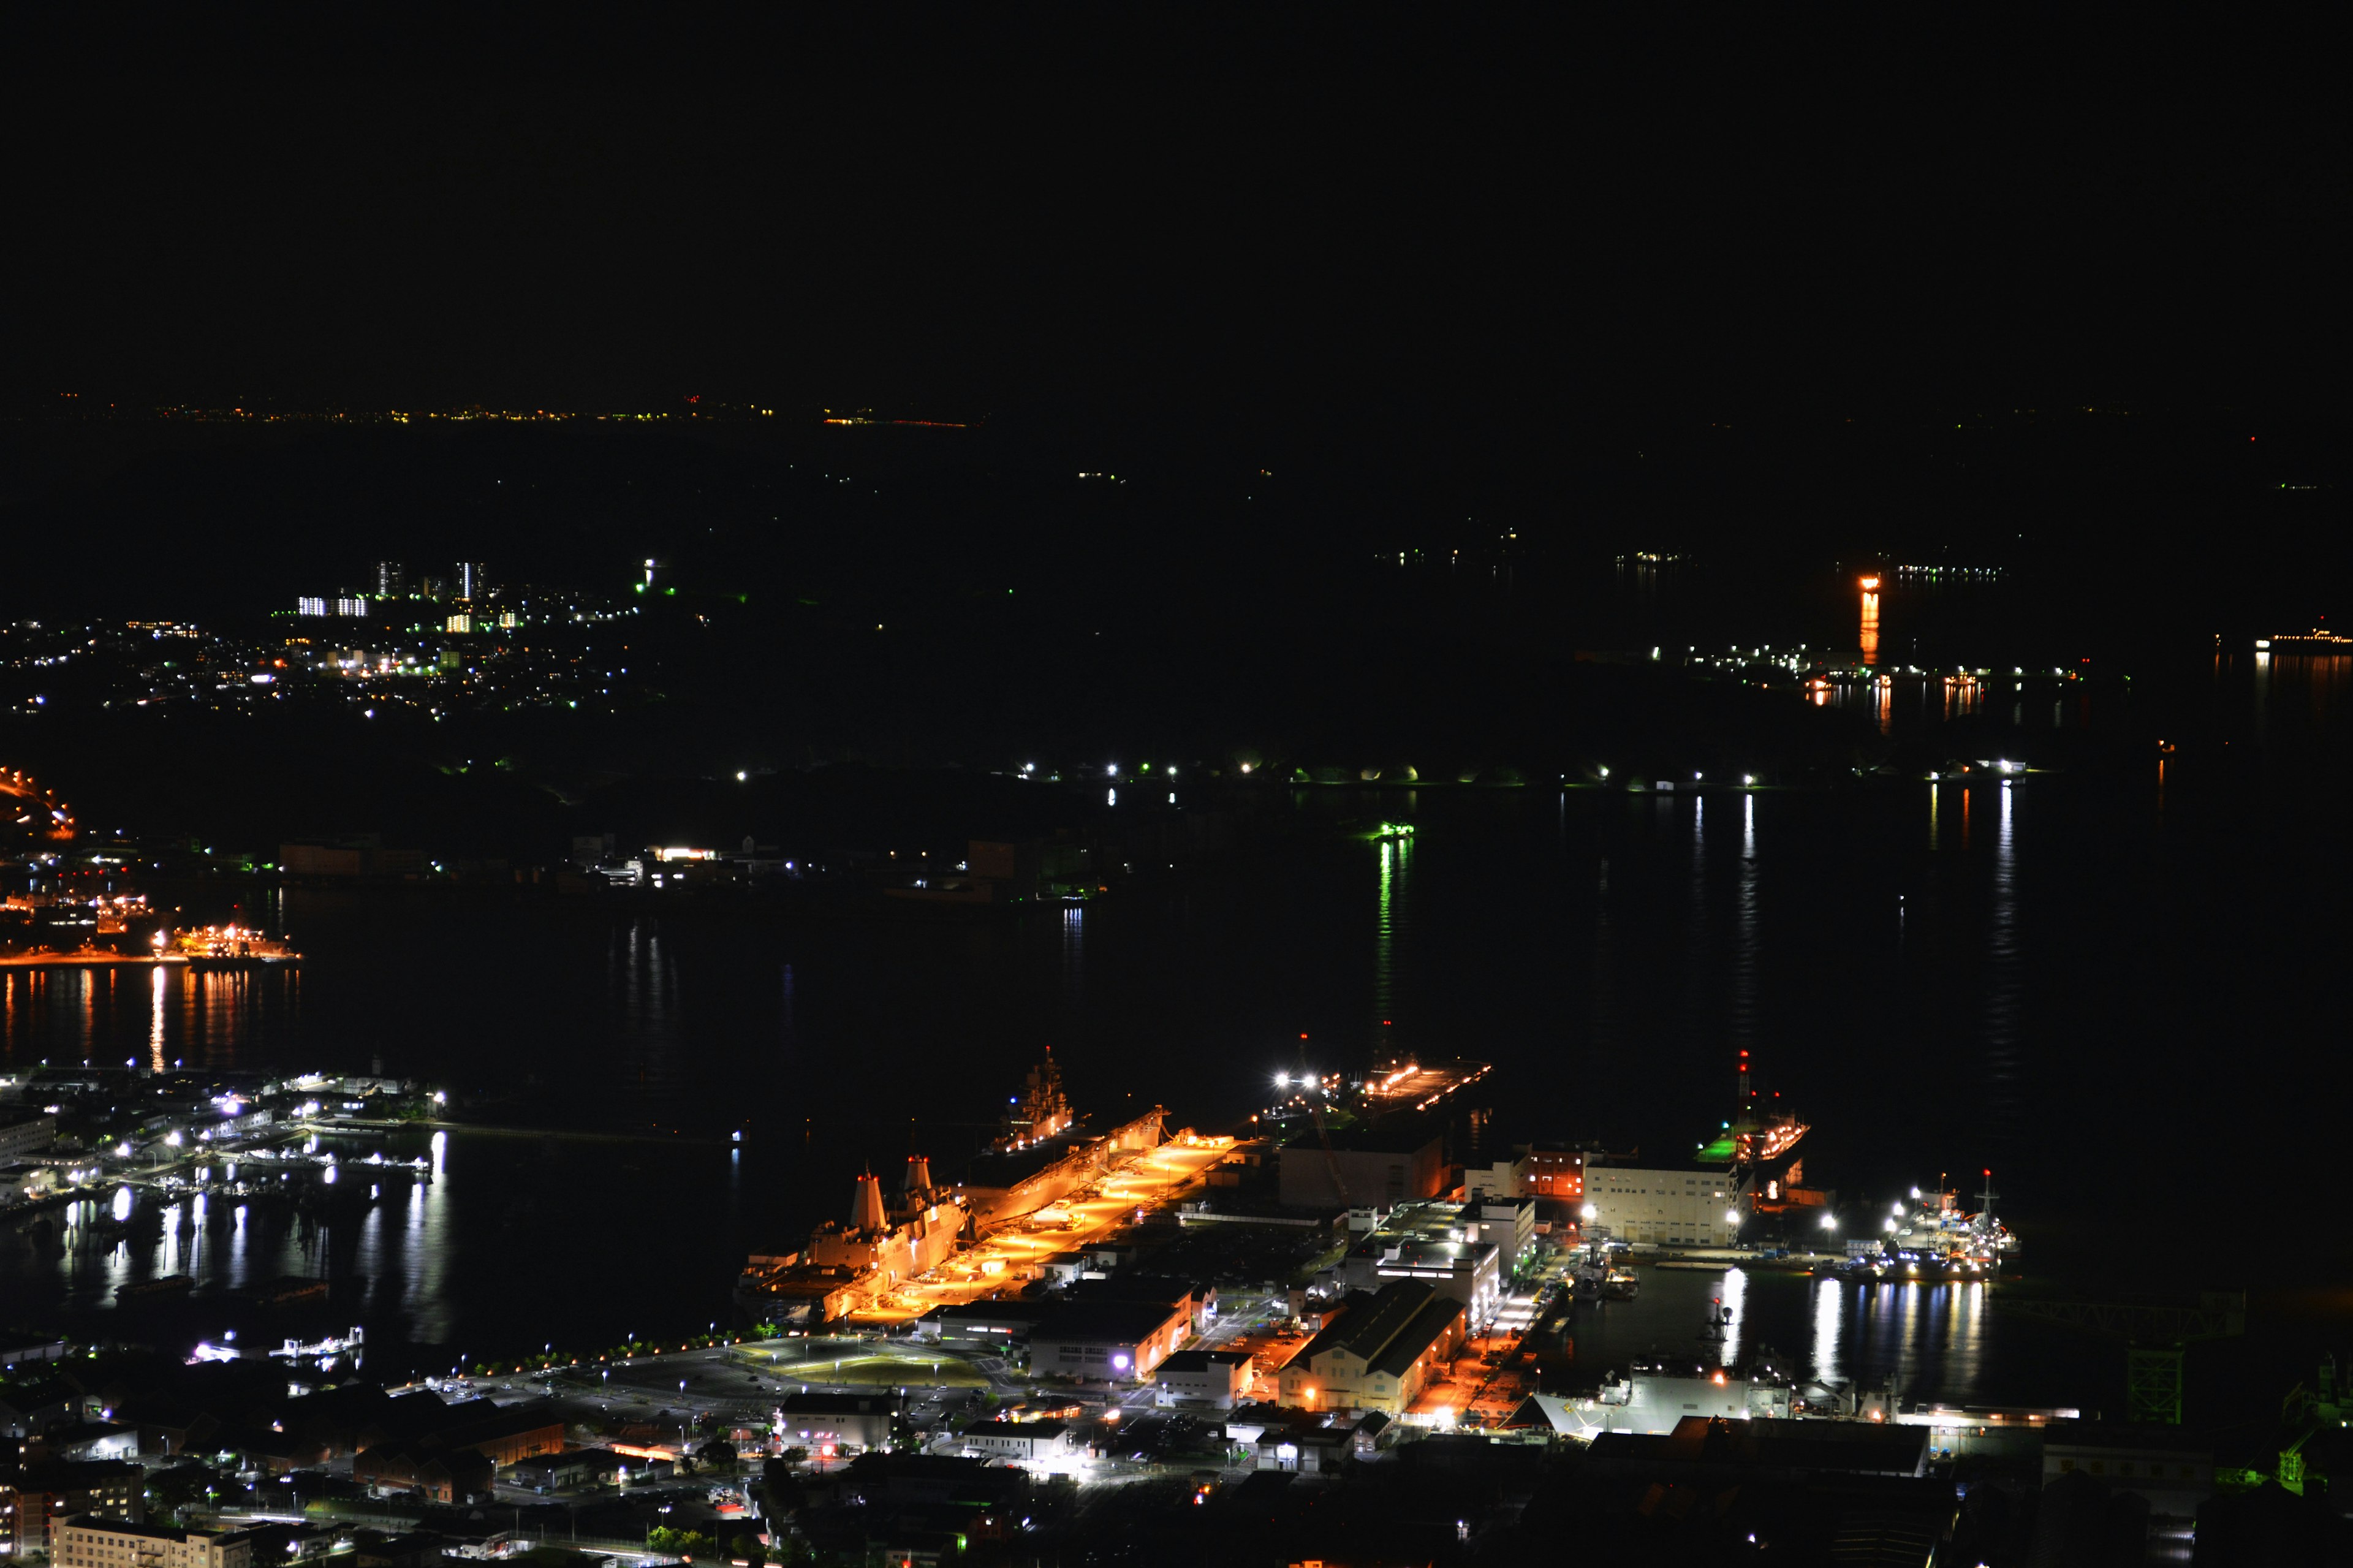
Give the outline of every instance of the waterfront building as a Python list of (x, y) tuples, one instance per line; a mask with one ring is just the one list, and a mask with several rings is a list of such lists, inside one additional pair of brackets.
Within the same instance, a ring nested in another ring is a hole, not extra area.
[(253, 1568), (253, 1534), (244, 1531), (184, 1531), (150, 1526), (123, 1519), (92, 1514), (68, 1519), (56, 1531), (50, 1556), (55, 1568)]
[(1039, 1375), (1050, 1374), (1116, 1384), (1149, 1382), (1164, 1359), (1191, 1335), (1189, 1301), (1172, 1305), (1145, 1301), (1113, 1301), (1061, 1306), (1033, 1327), (1029, 1335), (1031, 1372)]
[(2107, 1490), (2134, 1493), (2147, 1503), (2151, 1516), (2170, 1520), (2192, 1520), (2213, 1489), (2214, 1445), (2211, 1436), (2195, 1428), (2163, 1425), (2073, 1420), (2052, 1423), (2043, 1430), (2042, 1479), (2046, 1488), (2066, 1476), (2087, 1476)]
[(1428, 1282), (1436, 1292), (1459, 1303), (1474, 1329), (1491, 1321), (1500, 1303), (1501, 1256), (1498, 1247), (1489, 1243), (1385, 1232), (1373, 1235), (1354, 1246), (1338, 1268), (1338, 1282), (1349, 1290), (1373, 1292), (1393, 1280), (1411, 1279)]
[(1280, 1381), (1282, 1405), (1309, 1409), (1361, 1408), (1399, 1415), (1410, 1407), (1433, 1373), (1444, 1369), (1463, 1342), (1465, 1321), (1463, 1304), (1421, 1279), (1393, 1279), (1374, 1295), (1351, 1295), (1333, 1320), (1284, 1367)]
[(1462, 1205), (1455, 1218), (1465, 1240), (1488, 1243), (1498, 1249), (1501, 1272), (1508, 1278), (1533, 1247), (1535, 1232), (1535, 1202), (1524, 1198), (1515, 1200), (1475, 1200)]
[(1530, 1145), (1525, 1152), (1527, 1163), (1526, 1195), (1583, 1200), (1586, 1158), (1583, 1151), (1565, 1144), (1541, 1142)]
[(15, 1161), (47, 1149), (55, 1140), (57, 1121), (55, 1114), (37, 1112), (30, 1115), (15, 1115), (0, 1121), (0, 1163)]
[(1489, 1165), (1465, 1168), (1463, 1182), (1465, 1196), (1474, 1200), (1508, 1201), (1530, 1194), (1534, 1190), (1532, 1184), (1534, 1163), (1532, 1156), (1523, 1154), (1513, 1160), (1494, 1162)]
[(1278, 1198), (1283, 1206), (1324, 1209), (1435, 1198), (1447, 1187), (1442, 1131), (1424, 1121), (1410, 1120), (1377, 1125), (1360, 1125), (1332, 1131), (1327, 1140), (1311, 1129), (1295, 1136), (1279, 1153)]
[(1627, 1166), (1594, 1165), (1585, 1171), (1585, 1199), (1580, 1211), (1588, 1233), (1638, 1245), (1727, 1247), (1736, 1241), (1745, 1209), (1745, 1193), (1737, 1179), (1719, 1168), (1647, 1169)]
[(1750, 1375), (1723, 1371), (1685, 1375), (1639, 1369), (1601, 1386), (1597, 1401), (1600, 1426), (1606, 1431), (1657, 1434), (1676, 1431), (1679, 1423), (1689, 1417), (1715, 1420), (1787, 1419), (1792, 1415), (1793, 1393), (1788, 1382), (1761, 1372)]

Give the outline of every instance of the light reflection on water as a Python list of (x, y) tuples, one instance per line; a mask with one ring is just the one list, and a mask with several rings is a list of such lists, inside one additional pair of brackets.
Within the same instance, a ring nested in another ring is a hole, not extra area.
[(2006, 1156), (2015, 1145), (2014, 1117), (2019, 1091), (2023, 985), (2019, 923), (2014, 814), (2017, 791), (2006, 778), (1999, 785), (1999, 811), (1986, 921), (1986, 953), (1982, 1039), (1986, 1097), (1993, 1125), (1988, 1128), (1989, 1156)]
[(259, 1034), (276, 1043), (300, 1030), (301, 970), (211, 971), (152, 968), (143, 987), (126, 971), (105, 969), (12, 970), (0, 975), (0, 1065), (14, 1071), (36, 1065), (164, 1068), (184, 1061), (213, 1068), (237, 1068), (241, 1054)]
[[(1644, 1359), (1740, 1366), (1767, 1355), (1805, 1386), (1845, 1391), (1891, 1385), (1902, 1400), (1954, 1403), (2095, 1403), (2111, 1369), (2060, 1331), (2020, 1318), (1993, 1318), (1983, 1284), (1888, 1280), (1865, 1285), (1837, 1279), (1728, 1268), (1720, 1274), (1642, 1268), (1641, 1294), (1634, 1301), (1579, 1305), (1571, 1319), (1577, 1362), (1594, 1379)], [(1709, 1310), (1718, 1304), (1733, 1311), (1719, 1346), (1706, 1328)]]
[(1729, 1367), (1741, 1363), (1746, 1325), (1748, 1275), (1744, 1269), (1734, 1268), (1726, 1269), (1722, 1280), (1721, 1305), (1727, 1316), (1723, 1342), (1719, 1356), (1720, 1364)]
[(1819, 1279), (1812, 1282), (1813, 1305), (1812, 1331), (1810, 1358), (1814, 1378), (1825, 1384), (1838, 1385), (1845, 1380), (1841, 1346), (1847, 1292), (1841, 1283)]
[[(2234, 971), (2253, 1007), (2295, 981), (2296, 948), (2241, 947), (2235, 967), (2145, 959), (2194, 950), (2100, 882), (2119, 863), (2184, 908), (2232, 907), (2206, 891), (2266, 891), (2253, 879), (2198, 884), (2136, 855), (2157, 779), (2136, 755), (2127, 785), (2088, 774), (1841, 792), (1724, 795), (1653, 795), (1429, 792), (1410, 848), (1250, 854), (1170, 893), (1141, 886), (1088, 906), (972, 924), (765, 925), (565, 908), (443, 918), (297, 892), (288, 900), (313, 961), (301, 972), (91, 983), (87, 974), (0, 973), (5, 1068), (158, 1059), (194, 1063), (386, 1070), (503, 1085), (510, 1098), (487, 1117), (591, 1128), (745, 1121), (744, 1153), (691, 1167), (461, 1144), (444, 1184), (370, 1187), (351, 1171), (307, 1232), (284, 1198), (215, 1199), (168, 1248), (142, 1215), (129, 1244), (43, 1250), (0, 1231), (0, 1321), (40, 1315), (35, 1279), (86, 1305), (169, 1262), (242, 1284), (322, 1267), (366, 1278), (365, 1310), (421, 1340), (485, 1337), (505, 1298), (541, 1300), (567, 1252), (593, 1258), (649, 1245), (675, 1268), (579, 1268), (557, 1312), (596, 1321), (608, 1297), (691, 1299), (704, 1321), (748, 1250), (790, 1247), (839, 1208), (842, 1173), (906, 1153), (910, 1117), (951, 1157), (1048, 1039), (1097, 1123), (1130, 1090), (1205, 1127), (1294, 1058), (1296, 1034), (1357, 1042), (1368, 1001), (1383, 1018), (1411, 1013), (1415, 1045), (1493, 1059), (1498, 1139), (1627, 1134), (1625, 1144), (1683, 1149), (1722, 1119), (1732, 1050), (1749, 1045), (1810, 1121), (1811, 1179), (1846, 1190), (1994, 1163), (2022, 1223), (2097, 1188), (2099, 1156), (2078, 1137), (2123, 1093), (2152, 1124), (2166, 1124), (2164, 1095), (2219, 1100), (2243, 1129), (2245, 1089), (2230, 1075), (2097, 1077), (2061, 1045), (2088, 995), (2115, 999), (2158, 1051), (2206, 1027)], [(1894, 1318), (1889, 1300), (1777, 1308), (1779, 1281), (1751, 1277), (1742, 1343), (1819, 1344), (1827, 1313), (1848, 1376), (1873, 1369), (1898, 1323), (1957, 1354), (1981, 1328), (1962, 1304)], [(2267, 721), (2278, 743), (2317, 713), (2342, 727), (2347, 662), (2266, 661)], [(2185, 745), (2169, 784), (2168, 833), (2184, 843), (2216, 822), (2211, 755)], [(1936, 721), (1942, 680), (1852, 691), (1858, 719), (1892, 689), (1899, 730)], [(2336, 932), (2331, 907), (2302, 901), (2274, 931)], [(2052, 701), (2054, 722), (2087, 722), (2082, 690)], [(1891, 947), (1896, 896), (1909, 893), (1907, 945)], [(2031, 1266), (2062, 1261), (2032, 1237)], [(709, 1205), (723, 1180), (743, 1205)], [(708, 1223), (678, 1226), (681, 1201)]]

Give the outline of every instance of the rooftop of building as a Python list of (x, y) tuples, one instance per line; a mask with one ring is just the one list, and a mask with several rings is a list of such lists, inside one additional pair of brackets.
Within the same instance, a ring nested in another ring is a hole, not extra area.
[(627, 1461), (624, 1457), (602, 1447), (565, 1450), (559, 1453), (531, 1456), (518, 1460), (510, 1468), (516, 1470), (537, 1468), (557, 1469), (589, 1465), (610, 1465), (617, 1468)]
[(1433, 1287), (1417, 1280), (1396, 1280), (1376, 1293), (1351, 1292), (1337, 1307), (1337, 1314), (1300, 1352), (1294, 1363), (1310, 1368), (1318, 1355), (1343, 1349), (1368, 1363), (1435, 1294)]
[(2042, 1427), (2044, 1452), (2062, 1447), (2110, 1449), (2158, 1450), (2188, 1456), (2211, 1456), (2215, 1447), (2211, 1434), (2194, 1426), (2088, 1420), (2052, 1421)]
[(109, 1516), (87, 1514), (72, 1516), (61, 1521), (63, 1526), (184, 1544), (193, 1541), (222, 1545), (245, 1540), (248, 1531), (223, 1532), (179, 1530), (163, 1526), (136, 1523)]
[(1213, 1367), (1229, 1367), (1240, 1364), (1247, 1364), (1252, 1358), (1247, 1352), (1193, 1349), (1173, 1352), (1160, 1363), (1159, 1370), (1163, 1373), (1207, 1372)]
[(1256, 1439), (1259, 1447), (1280, 1447), (1284, 1446), (1336, 1448), (1352, 1445), (1356, 1440), (1353, 1429), (1317, 1426), (1269, 1427)]
[(1738, 1178), (1728, 1173), (1724, 1163), (1680, 1162), (1671, 1160), (1646, 1162), (1641, 1165), (1626, 1164), (1601, 1165), (1588, 1162), (1586, 1174), (1588, 1186), (1648, 1177), (1704, 1178), (1713, 1177), (1728, 1185)]
[(1368, 1370), (1376, 1373), (1399, 1377), (1433, 1344), (1438, 1342), (1464, 1313), (1463, 1302), (1451, 1297), (1438, 1297), (1425, 1302), (1373, 1361)]
[[(1402, 1117), (1374, 1122), (1360, 1122), (1330, 1131), (1329, 1144), (1334, 1152), (1419, 1153), (1443, 1140), (1443, 1129), (1422, 1117)], [(1293, 1139), (1285, 1148), (1304, 1154), (1320, 1153), (1324, 1141), (1311, 1128)]]
[(1409, 1268), (1424, 1268), (1451, 1272), (1464, 1267), (1474, 1267), (1483, 1257), (1498, 1254), (1496, 1244), (1482, 1241), (1463, 1242), (1419, 1235), (1376, 1232), (1350, 1250), (1353, 1258), (1389, 1261)]
[(1201, 1298), (1205, 1289), (1188, 1280), (1169, 1277), (1125, 1273), (1102, 1279), (1082, 1279), (1071, 1281), (1063, 1290), (1062, 1299), (1074, 1302), (1129, 1302), (1165, 1303), (1171, 1310)]
[(26, 1490), (65, 1491), (90, 1491), (112, 1483), (137, 1484), (145, 1476), (142, 1467), (129, 1460), (73, 1460), (50, 1458), (26, 1461), (12, 1473), (11, 1484)]
[(1045, 1300), (999, 1298), (941, 1304), (924, 1316), (938, 1321), (1036, 1321), (1059, 1310), (1056, 1303)]
[(1092, 1342), (1112, 1344), (1131, 1344), (1147, 1337), (1165, 1326), (1179, 1309), (1172, 1302), (1115, 1300), (1060, 1305), (1031, 1326), (1031, 1341)]

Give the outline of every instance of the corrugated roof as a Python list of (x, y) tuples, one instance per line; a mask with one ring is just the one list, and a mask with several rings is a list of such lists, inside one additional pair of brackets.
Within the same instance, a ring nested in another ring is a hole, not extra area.
[(1371, 1372), (1401, 1377), (1416, 1360), (1449, 1330), (1450, 1325), (1463, 1313), (1463, 1303), (1451, 1297), (1437, 1297), (1426, 1302), (1391, 1340), (1370, 1367)]

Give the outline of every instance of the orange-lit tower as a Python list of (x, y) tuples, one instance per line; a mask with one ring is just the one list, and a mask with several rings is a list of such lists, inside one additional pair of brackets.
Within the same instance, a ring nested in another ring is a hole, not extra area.
[(879, 1178), (870, 1171), (858, 1176), (851, 1212), (850, 1229), (859, 1232), (875, 1232), (886, 1228), (885, 1210)]

